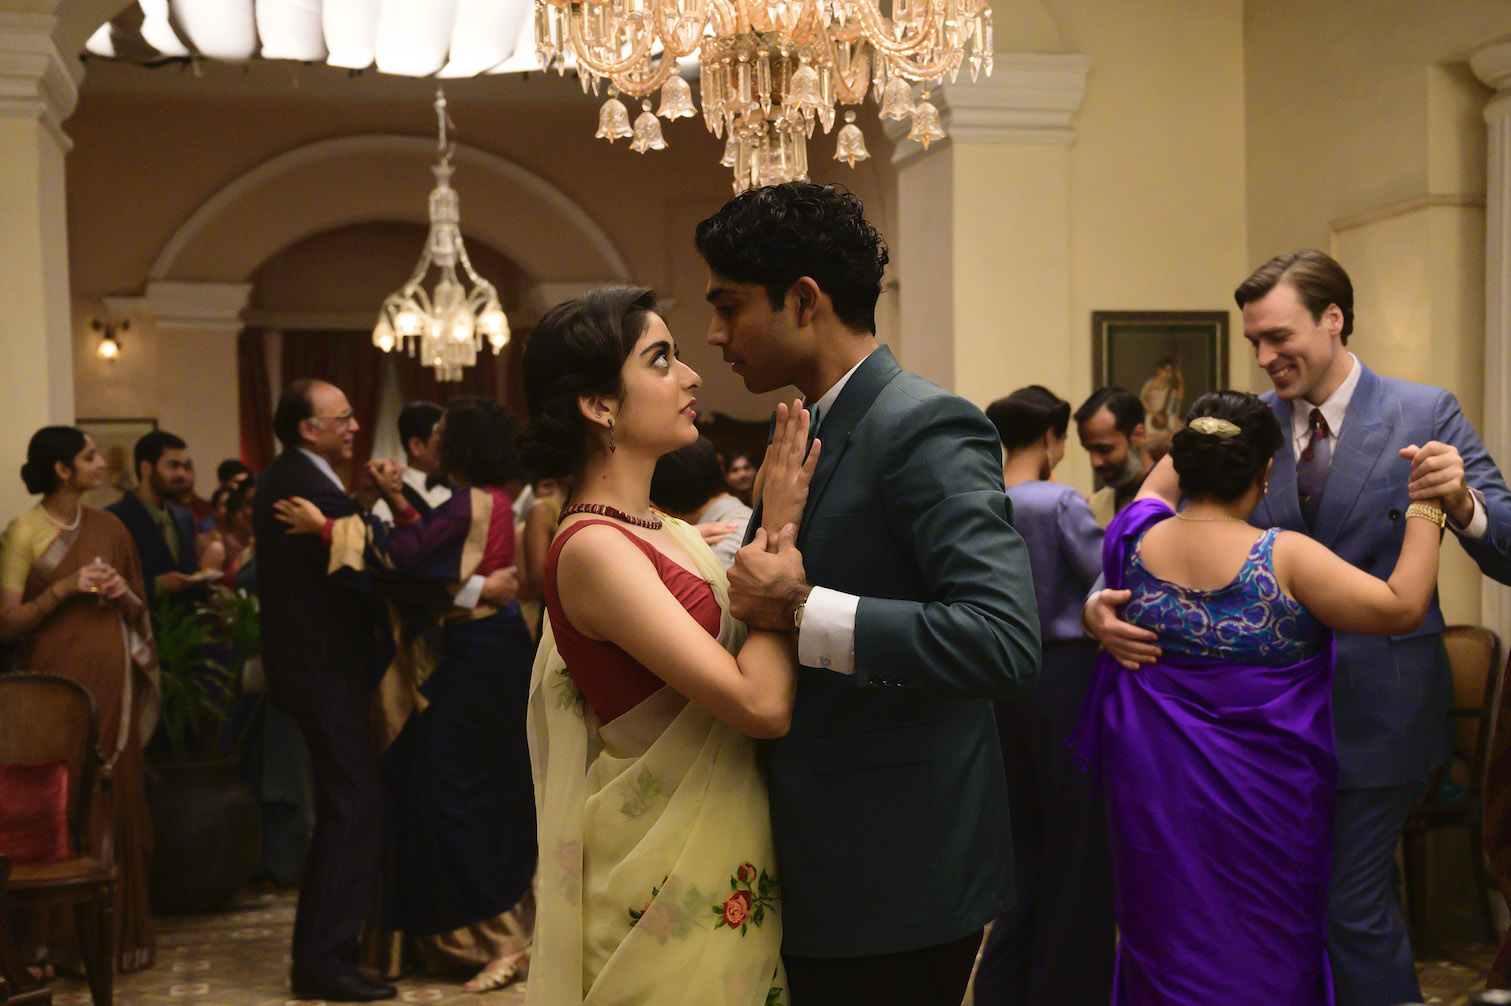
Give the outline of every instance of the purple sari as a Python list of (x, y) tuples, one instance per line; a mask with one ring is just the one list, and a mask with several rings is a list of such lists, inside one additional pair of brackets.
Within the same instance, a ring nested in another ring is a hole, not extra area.
[[(1120, 934), (1113, 1003), (1131, 1006), (1241, 1006), (1330, 1006), (1334, 998), (1326, 954), (1325, 906), (1331, 866), (1332, 826), (1337, 771), (1330, 703), (1335, 651), (1329, 634), (1320, 652), (1291, 666), (1277, 667), (1169, 656), (1131, 673), (1102, 652), (1077, 726), (1068, 742), (1101, 782), (1107, 804)], [(1108, 587), (1123, 588), (1127, 559), (1146, 530), (1172, 514), (1159, 500), (1140, 500), (1123, 510), (1107, 529), (1102, 555)], [(1182, 630), (1172, 625), (1163, 631), (1167, 638)]]

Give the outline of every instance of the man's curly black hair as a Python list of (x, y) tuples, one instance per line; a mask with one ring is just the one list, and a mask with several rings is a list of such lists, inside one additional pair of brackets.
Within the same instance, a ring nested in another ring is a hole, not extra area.
[(780, 309), (792, 285), (802, 276), (810, 277), (831, 300), (836, 316), (849, 328), (875, 332), (875, 306), (880, 295), (883, 271), (890, 257), (882, 235), (864, 218), (862, 201), (842, 187), (805, 182), (790, 182), (743, 191), (698, 226), (694, 237), (697, 249), (714, 273), (739, 283), (760, 283), (766, 290), (773, 309)]

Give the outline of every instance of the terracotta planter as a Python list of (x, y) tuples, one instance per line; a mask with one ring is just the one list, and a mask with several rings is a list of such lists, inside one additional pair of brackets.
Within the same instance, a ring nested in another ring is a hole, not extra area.
[(153, 763), (148, 774), (147, 792), (155, 836), (150, 882), (151, 903), (155, 914), (166, 915), (215, 912), (224, 908), (237, 893), (250, 882), (261, 852), (260, 812), (256, 800), (240, 779), (235, 758), (182, 763)]

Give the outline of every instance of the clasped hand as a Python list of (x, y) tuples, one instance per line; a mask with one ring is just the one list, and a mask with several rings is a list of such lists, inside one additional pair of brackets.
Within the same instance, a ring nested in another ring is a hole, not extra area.
[(1469, 524), (1474, 514), (1474, 501), (1467, 486), (1465, 467), (1459, 451), (1454, 446), (1435, 441), (1430, 441), (1419, 448), (1415, 444), (1399, 450), (1401, 457), (1411, 461), (1411, 471), (1407, 489), (1414, 502), (1436, 500), (1461, 529)]
[(811, 590), (796, 543), (797, 522), (801, 520), (821, 447), (817, 439), (809, 446), (810, 415), (797, 400), (790, 409), (785, 403), (778, 406), (772, 437), (757, 482), (764, 518), (751, 543), (739, 550), (729, 573), (731, 614), (753, 628), (786, 631), (793, 629), (793, 610), (806, 599)]
[(69, 588), (68, 593), (91, 593), (99, 595), (108, 600), (116, 600), (124, 596), (127, 589), (124, 580), (113, 567), (105, 563), (94, 562), (81, 567), (67, 583)]

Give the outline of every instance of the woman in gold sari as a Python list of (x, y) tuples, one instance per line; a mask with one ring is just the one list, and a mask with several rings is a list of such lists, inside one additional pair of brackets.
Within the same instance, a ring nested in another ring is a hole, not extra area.
[[(142, 745), (157, 722), (156, 664), (138, 555), (127, 530), (113, 515), (81, 504), (81, 494), (100, 486), (107, 465), (88, 436), (73, 427), (53, 426), (40, 429), (30, 441), (22, 476), (28, 490), (44, 499), (11, 522), (0, 545), (0, 639), (19, 642), (19, 668), (63, 675), (78, 681), (94, 696), (99, 722), (100, 785), (91, 802), (89, 849), (79, 851), (116, 864), (119, 874), (115, 915), (117, 966), (123, 973), (151, 966), (155, 953), (147, 884), (153, 833), (143, 789)], [(45, 924), (32, 935), (55, 958), (73, 956), (69, 927)]]
[[(533, 332), (523, 360), (531, 423), (520, 443), (526, 466), (541, 476), (575, 475), (573, 494), (547, 557), (544, 591), (548, 615), (532, 676), (528, 728), (538, 809), (539, 859), (536, 932), (528, 1002), (545, 1004), (719, 1004), (763, 1006), (786, 1002), (780, 958), (780, 895), (765, 785), (752, 737), (777, 737), (787, 730), (794, 695), (796, 658), (789, 635), (746, 631), (729, 616), (725, 572), (696, 530), (649, 507), (649, 485), (657, 458), (697, 439), (693, 395), (700, 378), (676, 358), (675, 343), (644, 288), (607, 288), (550, 310)], [(764, 505), (769, 520), (757, 543), (779, 528), (783, 548), (792, 549), (792, 516), (801, 513), (813, 462), (805, 463), (807, 413), (800, 413), (775, 438), (784, 463), (768, 472)]]

